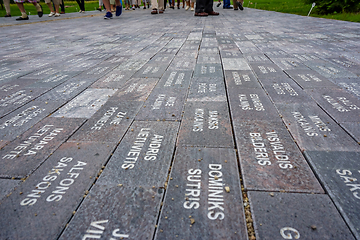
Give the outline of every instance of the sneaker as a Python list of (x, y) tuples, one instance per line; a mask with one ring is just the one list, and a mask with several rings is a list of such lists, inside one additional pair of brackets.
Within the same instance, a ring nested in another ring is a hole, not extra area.
[(62, 16), (59, 14), (61, 13), (57, 13), (53, 16), (58, 17)]
[(39, 3), (41, 10), (42, 11), (37, 12), (38, 16), (41, 17), (43, 16), (43, 9), (41, 5)]
[(241, 3), (239, 2), (238, 1), (238, 6), (240, 10), (243, 10), (244, 9)]
[(102, 10), (102, 8), (100, 7), (96, 9), (101, 12)]
[(111, 12), (107, 12), (105, 16), (104, 15), (104, 19), (112, 19), (113, 18), (113, 14)]
[(135, 10), (135, 6), (134, 7), (133, 5), (132, 10)]
[(194, 11), (194, 7), (191, 7), (191, 11)]
[(185, 10), (187, 11), (189, 8), (189, 6), (186, 6)]
[(122, 5), (118, 6), (116, 6), (116, 16), (120, 16), (122, 13)]
[(3, 17), (11, 17), (11, 14), (7, 14)]
[(51, 17), (55, 15), (55, 12), (49, 12), (51, 13), (47, 16)]

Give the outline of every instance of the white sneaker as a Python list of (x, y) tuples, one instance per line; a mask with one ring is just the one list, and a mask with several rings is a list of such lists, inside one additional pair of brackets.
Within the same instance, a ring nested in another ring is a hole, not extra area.
[(186, 11), (191, 7), (188, 6), (187, 5), (185, 9)]
[(194, 7), (191, 7), (191, 11), (194, 11)]
[(62, 16), (59, 14), (61, 13), (57, 13), (53, 16), (58, 17)]
[(55, 12), (49, 12), (51, 13), (47, 16), (51, 17), (55, 15)]

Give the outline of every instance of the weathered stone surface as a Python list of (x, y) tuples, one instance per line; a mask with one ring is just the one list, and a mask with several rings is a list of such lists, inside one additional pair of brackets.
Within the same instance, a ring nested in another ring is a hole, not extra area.
[(161, 212), (161, 217), (156, 234), (155, 239), (199, 239), (199, 237), (206, 239), (246, 239), (247, 235), (246, 230), (242, 202), (241, 191), (239, 183), (238, 168), (234, 150), (230, 149), (208, 148), (179, 148), (176, 154), (174, 166), (172, 170), (163, 208)]
[(360, 75), (360, 64), (355, 62), (348, 58), (341, 56), (343, 57), (334, 57), (328, 58), (326, 59), (333, 63), (337, 65), (338, 66), (342, 67), (355, 74), (358, 76)]
[(155, 231), (161, 202), (164, 190), (160, 188), (156, 189), (147, 187), (105, 186), (96, 185), (90, 192), (60, 238), (61, 239), (89, 239), (93, 238), (108, 239), (151, 239)]
[(228, 92), (230, 104), (230, 108), (232, 116), (233, 121), (239, 122), (242, 121), (249, 121), (258, 120), (276, 122), (281, 122), (281, 120), (274, 105), (269, 98), (262, 89), (252, 88), (253, 89), (243, 88), (227, 88)]
[(340, 123), (345, 122), (359, 122), (360, 116), (360, 99), (351, 94), (344, 90), (339, 88), (317, 88), (315, 89), (310, 89), (306, 90), (307, 92), (335, 121)]
[(342, 128), (343, 128), (354, 138), (357, 143), (360, 143), (360, 122), (345, 122), (340, 124)]
[(160, 90), (158, 89), (168, 90), (172, 90), (176, 89), (180, 91), (182, 90), (180, 89), (188, 89), (189, 86), (191, 81), (191, 78), (193, 71), (189, 70), (183, 70), (171, 68), (172, 69), (169, 69), (165, 72), (157, 85), (154, 90)]
[(145, 101), (149, 95), (152, 90), (159, 80), (158, 78), (132, 78), (128, 81), (127, 81), (125, 85), (119, 89), (117, 93), (111, 98), (110, 98), (112, 101), (112, 98), (117, 99), (124, 101)]
[(227, 89), (231, 89), (236, 88), (236, 89), (249, 88), (261, 88), (261, 86), (259, 82), (255, 76), (252, 71), (240, 70), (241, 71), (233, 70), (228, 70), (223, 72), (225, 72), (225, 77), (226, 85)]
[(130, 71), (123, 71), (113, 70), (106, 75), (102, 77), (92, 84), (91, 87), (96, 88), (110, 88), (117, 89), (122, 87), (131, 77), (134, 73)]
[(285, 75), (281, 69), (276, 65), (271, 63), (250, 63), (251, 66), (253, 70), (257, 76), (260, 80), (263, 79), (277, 78), (285, 76)]
[(271, 58), (272, 61), (283, 70), (293, 70), (297, 69), (306, 70), (309, 68), (305, 65), (299, 60), (295, 58)]
[(167, 68), (169, 66), (165, 64), (151, 63), (147, 63), (132, 76), (135, 78), (161, 78), (161, 77)]
[(243, 175), (244, 186), (246, 190), (267, 191), (284, 191), (314, 193), (323, 193), (323, 190), (306, 161), (283, 124), (279, 123), (259, 121), (254, 121), (243, 123), (235, 123), (234, 127), (235, 135), (239, 153), (241, 170)]
[(0, 200), (7, 196), (11, 196), (8, 194), (12, 194), (12, 192), (16, 186), (20, 184), (20, 180), (6, 179), (0, 179)]
[(1, 225), (3, 229), (0, 233), (0, 239), (54, 239), (58, 237), (80, 203), (84, 195), (94, 181), (97, 174), (111, 153), (111, 148), (106, 146), (106, 144), (92, 143), (65, 143), (43, 164), (12, 193), (10, 197), (1, 200), (0, 209), (3, 217), (0, 220)]
[(354, 239), (351, 233), (330, 199), (327, 195), (319, 194), (313, 195), (309, 194), (287, 193), (250, 192), (249, 192), (249, 195), (254, 223), (256, 238), (269, 240), (272, 239)]
[(219, 63), (221, 62), (220, 55), (216, 54), (203, 54), (199, 55), (199, 56), (197, 60), (197, 63), (202, 63), (206, 64), (211, 63)]
[(285, 70), (286, 75), (287, 74), (293, 79), (304, 89), (313, 88), (333, 87), (337, 86), (335, 84), (323, 76), (317, 73), (316, 71), (308, 69), (308, 70), (303, 69), (299, 70), (297, 69), (293, 69), (295, 70)]
[(29, 175), (31, 173), (45, 161), (68, 137), (70, 135), (84, 122), (84, 119), (70, 119), (54, 118), (48, 117), (34, 126), (18, 138), (0, 150), (0, 156), (2, 164), (2, 167), (0, 171), (0, 176), (22, 178)]
[(343, 78), (347, 77), (350, 78), (357, 77), (355, 73), (350, 72), (343, 68), (325, 61), (321, 60), (314, 60), (316, 61), (309, 62), (305, 62), (306, 65), (317, 72), (325, 77), (330, 78)]
[(248, 54), (244, 54), (245, 59), (250, 63), (271, 63), (270, 59), (268, 57), (261, 53), (256, 53), (252, 54), (250, 53)]
[(188, 103), (189, 102), (226, 102), (226, 97), (225, 86), (223, 78), (218, 78), (197, 77), (192, 79), (192, 81), (187, 98)]
[(122, 184), (133, 188), (141, 186), (150, 188), (153, 186), (162, 188), (165, 184), (175, 147), (175, 142), (179, 125), (179, 123), (171, 122), (139, 122), (135, 121), (131, 126), (129, 130), (109, 161), (105, 170), (99, 179), (98, 184), (107, 185), (115, 185)]
[(358, 212), (360, 211), (359, 207), (360, 195), (359, 185), (360, 173), (360, 169), (358, 162), (360, 155), (359, 151), (355, 152), (333, 151), (326, 152), (322, 151), (310, 151), (305, 153), (306, 157), (314, 169), (317, 175), (340, 212), (358, 240), (360, 237), (360, 220)]
[(130, 125), (143, 104), (142, 102), (134, 101), (109, 101), (103, 106), (73, 135), (71, 137), (68, 141), (72, 141), (79, 142), (84, 141), (101, 142), (105, 142), (118, 143), (124, 135)]
[(244, 58), (222, 58), (223, 69), (226, 71), (227, 70), (251, 70), (251, 69), (247, 62)]
[(226, 102), (207, 102), (203, 103), (199, 102), (186, 102), (184, 117), (181, 123), (181, 126), (179, 134), (178, 143), (183, 146), (226, 147), (233, 147), (232, 132), (229, 117), (228, 107)]
[[(188, 54), (184, 54), (186, 55), (181, 57), (181, 56), (174, 58), (174, 59), (167, 70), (178, 70), (193, 71), (196, 63), (196, 61), (195, 57), (193, 58)], [(198, 52), (193, 52), (196, 53)]]
[(222, 67), (220, 63), (214, 64), (210, 63), (208, 64), (202, 63), (204, 64), (196, 64), (195, 69), (193, 76), (193, 77), (198, 78), (204, 77), (211, 78), (223, 78), (223, 72)]
[(347, 78), (343, 79), (336, 79), (336, 84), (350, 93), (351, 93), (356, 96), (360, 99), (360, 83), (359, 83), (357, 78)]

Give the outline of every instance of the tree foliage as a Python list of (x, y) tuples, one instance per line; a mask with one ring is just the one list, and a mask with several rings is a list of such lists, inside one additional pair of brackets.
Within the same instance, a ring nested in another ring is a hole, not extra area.
[(316, 3), (316, 7), (314, 10), (321, 14), (341, 13), (344, 12), (359, 12), (360, 10), (360, 1), (358, 0), (304, 0), (306, 4), (307, 3), (310, 4), (314, 2)]

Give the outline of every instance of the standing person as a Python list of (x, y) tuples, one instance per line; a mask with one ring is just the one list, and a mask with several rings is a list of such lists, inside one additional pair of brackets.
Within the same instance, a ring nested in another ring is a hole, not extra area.
[(231, 7), (230, 2), (230, 0), (223, 0), (223, 9), (231, 9), (234, 7)]
[(194, 5), (196, 0), (187, 0), (186, 2), (186, 6), (187, 5), (185, 9), (187, 11), (191, 6), (191, 11), (194, 11), (195, 10)]
[(243, 1), (245, 0), (236, 0), (234, 3), (234, 10), (236, 10), (240, 9), (242, 11), (244, 9), (243, 6)]
[(50, 10), (50, 14), (47, 16), (52, 17), (52, 16), (59, 17), (60, 15), (59, 9), (60, 1), (61, 0), (53, 0), (53, 1), (55, 8), (55, 12), (51, 3), (51, 0), (45, 0), (45, 2), (48, 6)]
[(215, 15), (213, 16), (219, 15), (219, 13), (214, 11), (213, 8), (213, 0), (196, 0), (196, 7), (194, 16), (202, 16)]
[(102, 11), (103, 1), (104, 0), (99, 0), (99, 6), (97, 10), (101, 12)]
[(159, 14), (157, 13), (162, 14), (164, 11), (164, 0), (151, 0), (151, 4), (152, 8), (151, 14)]
[(64, 0), (61, 0), (61, 5), (60, 3), (61, 10), (60, 14), (65, 14), (65, 9)]
[(85, 13), (85, 5), (84, 0), (76, 0), (76, 1), (78, 4), (80, 9), (79, 13)]
[[(113, 15), (111, 11), (110, 1), (108, 0), (103, 0), (104, 5), (107, 12), (105, 16), (104, 15), (104, 19), (112, 19), (113, 17)], [(120, 16), (122, 12), (122, 5), (120, 1), (121, 0), (115, 0), (116, 8), (116, 16)]]
[[(18, 18), (15, 20), (29, 20), (29, 17), (27, 15), (24, 7), (23, 4), (26, 1), (24, 0), (14, 0), (14, 1), (17, 5), (22, 15)], [(42, 7), (38, 2), (37, 4), (37, 0), (26, 0), (31, 3), (35, 6), (39, 17), (42, 17), (43, 15), (43, 11)]]
[(131, 6), (130, 1), (131, 0), (127, 0), (123, 1), (125, 2), (125, 10), (130, 10), (130, 4)]
[(10, 4), (10, 0), (4, 0), (4, 3), (6, 14), (4, 17), (11, 17)]

